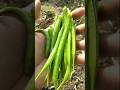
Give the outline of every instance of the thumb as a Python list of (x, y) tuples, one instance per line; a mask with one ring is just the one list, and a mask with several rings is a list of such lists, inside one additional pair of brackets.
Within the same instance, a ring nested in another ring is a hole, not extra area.
[(36, 31), (35, 36), (35, 66), (36, 66), (42, 62), (43, 59), (44, 61), (45, 51), (45, 36), (41, 33), (37, 33)]
[[(41, 90), (43, 86), (45, 77), (46, 76), (46, 72), (42, 74), (35, 82), (35, 89), (37, 90)], [(45, 60), (43, 60), (35, 69), (35, 76), (36, 76), (43, 66), (45, 62)]]
[(40, 16), (41, 7), (41, 3), (40, 0), (35, 0), (35, 20), (37, 20)]

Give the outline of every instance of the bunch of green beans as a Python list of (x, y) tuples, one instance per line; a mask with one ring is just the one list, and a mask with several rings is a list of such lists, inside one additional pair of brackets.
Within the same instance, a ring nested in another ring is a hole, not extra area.
[(48, 70), (48, 72), (46, 76), (46, 79), (48, 83), (52, 81), (55, 87), (55, 90), (61, 90), (66, 81), (70, 79), (72, 71), (73, 71), (74, 67), (75, 56), (76, 48), (76, 34), (73, 20), (72, 15), (70, 11), (67, 7), (64, 7), (62, 11), (61, 15), (57, 16), (55, 19), (54, 23), (47, 28), (48, 29), (42, 30), (37, 30), (37, 32), (41, 32), (45, 35), (47, 40), (46, 45), (46, 56), (47, 60), (44, 66), (43, 67), (35, 77), (35, 80), (37, 80), (44, 71)]

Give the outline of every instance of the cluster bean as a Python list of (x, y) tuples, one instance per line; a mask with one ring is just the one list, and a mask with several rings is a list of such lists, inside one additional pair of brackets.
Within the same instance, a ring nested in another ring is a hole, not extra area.
[(76, 36), (74, 24), (71, 12), (70, 11), (67, 7), (64, 7), (62, 11), (61, 15), (57, 16), (53, 24), (48, 27), (47, 29), (43, 30), (36, 30), (40, 32), (41, 32), (45, 35), (47, 40), (46, 45), (46, 56), (47, 60), (44, 66), (43, 67), (35, 77), (35, 80), (37, 80), (40, 76), (43, 73), (47, 70), (48, 70), (48, 74), (46, 76), (45, 81), (46, 79), (48, 83), (51, 82), (54, 84), (55, 88), (55, 90), (61, 90), (66, 81), (70, 79), (72, 71), (73, 71), (74, 67), (75, 56), (76, 48)]

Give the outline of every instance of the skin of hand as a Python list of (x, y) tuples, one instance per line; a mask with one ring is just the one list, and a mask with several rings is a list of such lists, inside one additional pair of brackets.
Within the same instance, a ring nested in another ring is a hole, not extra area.
[(35, 20), (36, 20), (40, 17), (41, 9), (41, 4), (40, 0), (35, 0)]

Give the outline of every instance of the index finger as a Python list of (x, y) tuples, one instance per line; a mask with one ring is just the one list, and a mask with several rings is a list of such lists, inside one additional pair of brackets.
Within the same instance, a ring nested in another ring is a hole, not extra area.
[(79, 7), (81, 8), (76, 8), (76, 9), (72, 11), (72, 15), (74, 19), (76, 19), (80, 18), (80, 17), (85, 15), (85, 8), (83, 7)]

